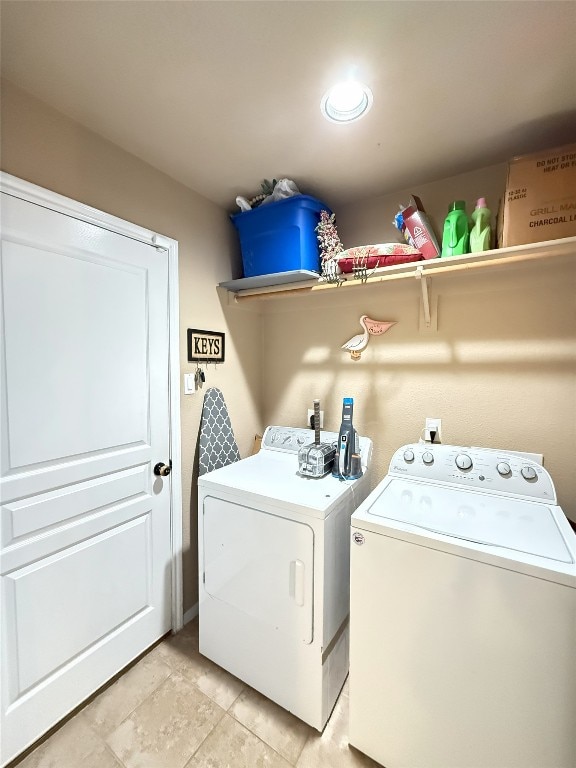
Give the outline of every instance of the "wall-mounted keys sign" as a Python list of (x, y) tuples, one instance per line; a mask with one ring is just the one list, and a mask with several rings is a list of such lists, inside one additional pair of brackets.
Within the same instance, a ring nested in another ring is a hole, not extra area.
[(187, 333), (188, 351), (188, 361), (200, 363), (219, 363), (224, 362), (225, 348), (225, 333), (194, 329), (188, 329)]

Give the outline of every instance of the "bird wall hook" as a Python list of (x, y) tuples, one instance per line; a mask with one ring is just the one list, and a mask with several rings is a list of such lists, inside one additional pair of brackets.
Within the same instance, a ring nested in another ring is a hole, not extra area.
[(359, 320), (360, 324), (364, 330), (364, 332), (353, 337), (342, 346), (342, 349), (349, 351), (352, 359), (356, 360), (360, 359), (362, 351), (367, 347), (369, 341), (370, 335), (381, 335), (388, 331), (397, 322), (387, 322), (375, 320), (370, 318), (366, 315), (362, 315)]

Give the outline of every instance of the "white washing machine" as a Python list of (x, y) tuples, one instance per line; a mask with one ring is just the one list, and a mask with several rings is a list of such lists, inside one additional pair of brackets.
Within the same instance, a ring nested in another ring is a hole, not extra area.
[(388, 768), (574, 768), (576, 761), (576, 536), (557, 502), (553, 482), (544, 467), (508, 452), (416, 443), (399, 449), (393, 456), (388, 474), (353, 515), (351, 553), (350, 743)]
[[(329, 475), (319, 479), (301, 477), (298, 473), (298, 448), (313, 441), (313, 431), (271, 425), (264, 433), (261, 450), (256, 455), (199, 477), (199, 640), (201, 653), (318, 730), (324, 727), (348, 673), (349, 643), (349, 535), (351, 514), (368, 493), (368, 471), (373, 443), (367, 438), (359, 438), (364, 475), (357, 480), (342, 481)], [(337, 433), (321, 432), (321, 442), (337, 442)]]

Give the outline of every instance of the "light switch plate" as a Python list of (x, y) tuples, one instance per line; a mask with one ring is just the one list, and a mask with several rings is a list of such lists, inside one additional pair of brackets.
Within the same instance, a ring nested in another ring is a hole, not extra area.
[(184, 394), (187, 395), (195, 394), (196, 391), (195, 376), (196, 375), (188, 373), (189, 374), (184, 374)]

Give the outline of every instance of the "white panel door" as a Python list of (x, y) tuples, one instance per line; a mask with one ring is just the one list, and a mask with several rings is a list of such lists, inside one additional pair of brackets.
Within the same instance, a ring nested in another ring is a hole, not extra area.
[(153, 475), (154, 464), (169, 459), (168, 324), (168, 258), (153, 246), (2, 193), (1, 297), (2, 301), (1, 400), (1, 505), (0, 545), (2, 660), (2, 765), (26, 747), (170, 628), (171, 584), (170, 479)]
[(236, 610), (248, 615), (264, 626), (305, 643), (311, 643), (313, 639), (313, 577), (314, 533), (308, 525), (271, 514), (262, 510), (207, 495), (203, 502), (203, 575), (206, 592), (213, 598), (224, 602)]

